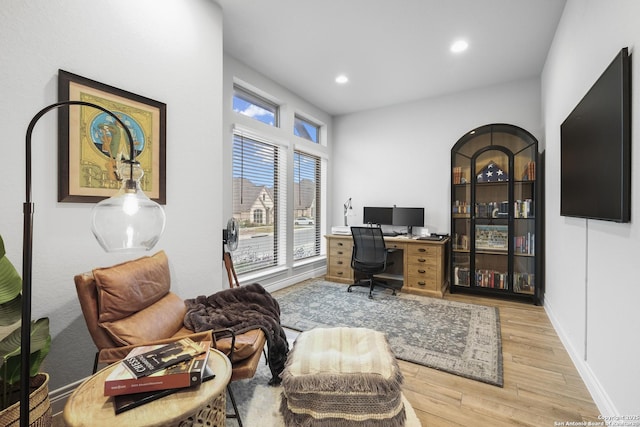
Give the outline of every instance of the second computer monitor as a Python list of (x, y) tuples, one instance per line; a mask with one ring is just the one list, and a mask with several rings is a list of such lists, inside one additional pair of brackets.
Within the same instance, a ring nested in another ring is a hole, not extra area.
[(392, 213), (392, 226), (406, 226), (410, 227), (415, 226), (424, 227), (424, 208), (395, 207), (394, 206)]

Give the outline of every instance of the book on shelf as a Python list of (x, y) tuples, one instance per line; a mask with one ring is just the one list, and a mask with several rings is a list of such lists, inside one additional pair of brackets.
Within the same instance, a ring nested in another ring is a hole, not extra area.
[(531, 161), (529, 162), (528, 162), (524, 169), (523, 175), (522, 176), (522, 180), (525, 181), (534, 181), (536, 178), (535, 165), (535, 161)]
[[(152, 391), (189, 387), (200, 384), (202, 380), (202, 376), (207, 363), (211, 343), (203, 341), (198, 345), (206, 351), (195, 356), (147, 376), (136, 378), (128, 369), (124, 364), (124, 360), (117, 365), (105, 380), (104, 387), (104, 396), (111, 396)], [(135, 355), (149, 350), (149, 347), (158, 347), (156, 346), (142, 346), (131, 351)]]
[(168, 344), (149, 346), (144, 352), (140, 353), (141, 346), (135, 349), (122, 360), (123, 366), (134, 376), (138, 378), (150, 375), (185, 360), (189, 360), (195, 356), (203, 353), (204, 349), (189, 338), (184, 338)]
[[(114, 396), (114, 409), (116, 414), (118, 414), (164, 397), (172, 394), (184, 389), (185, 388), (172, 388), (161, 390), (144, 392), (121, 395)], [(214, 378), (215, 374), (211, 368), (211, 367), (206, 364), (204, 366), (204, 371), (202, 377), (202, 383), (210, 380)]]
[(453, 184), (461, 184), (462, 182), (462, 168), (458, 166), (454, 167), (453, 168)]

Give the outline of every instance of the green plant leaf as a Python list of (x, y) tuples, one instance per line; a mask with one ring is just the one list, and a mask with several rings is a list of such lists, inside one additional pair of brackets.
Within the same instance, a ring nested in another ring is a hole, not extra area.
[[(20, 341), (21, 335), (21, 328), (17, 328), (4, 339), (0, 343), (0, 367), (6, 363), (7, 374), (7, 378), (3, 378), (7, 383), (12, 384), (19, 380), (20, 372), (20, 363), (21, 345)], [(31, 345), (30, 372), (37, 373), (40, 365), (50, 350), (51, 342), (51, 338), (49, 332), (49, 318), (43, 318), (31, 323)]]
[(2, 304), (12, 300), (22, 291), (22, 281), (18, 273), (6, 256), (3, 256), (0, 260), (0, 304)]
[(22, 306), (22, 298), (20, 293), (16, 298), (4, 304), (0, 304), (0, 325), (2, 327), (11, 325), (21, 320)]

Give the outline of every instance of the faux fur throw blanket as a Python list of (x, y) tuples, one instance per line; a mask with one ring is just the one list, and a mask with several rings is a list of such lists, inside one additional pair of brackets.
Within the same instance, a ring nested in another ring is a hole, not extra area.
[(268, 352), (268, 361), (272, 376), (269, 384), (279, 384), (281, 380), (279, 375), (283, 371), (289, 348), (285, 333), (280, 323), (280, 308), (277, 300), (259, 284), (255, 283), (218, 292), (207, 297), (203, 296), (186, 300), (187, 312), (184, 319), (184, 325), (189, 329), (199, 332), (213, 329), (230, 328), (236, 333), (242, 333), (258, 327), (264, 331), (267, 338)]

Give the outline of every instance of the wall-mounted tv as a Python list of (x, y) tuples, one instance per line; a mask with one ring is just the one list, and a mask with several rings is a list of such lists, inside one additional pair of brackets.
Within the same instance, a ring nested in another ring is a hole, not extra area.
[(630, 222), (631, 173), (631, 58), (627, 48), (623, 48), (579, 103), (561, 125), (561, 215), (565, 216), (622, 222)]

